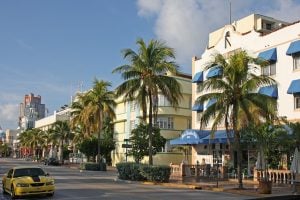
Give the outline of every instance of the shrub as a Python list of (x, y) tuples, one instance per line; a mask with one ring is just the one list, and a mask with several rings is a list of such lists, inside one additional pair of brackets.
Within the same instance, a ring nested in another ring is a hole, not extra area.
[(171, 170), (170, 166), (156, 166), (144, 165), (139, 167), (141, 167), (141, 169), (140, 170), (142, 175), (145, 177), (146, 177), (147, 180), (155, 182), (169, 182), (170, 174), (171, 174)]
[(156, 182), (169, 182), (169, 178), (171, 173), (171, 168), (168, 166), (152, 166), (143, 164), (129, 163), (119, 163), (115, 165), (117, 169), (119, 174), (119, 178), (125, 180), (141, 181), (146, 180)]
[(120, 163), (116, 164), (116, 166), (117, 169), (119, 174), (119, 178), (124, 180), (128, 180), (139, 181), (145, 180), (145, 177), (141, 175), (140, 170), (140, 165), (142, 164), (130, 163)]
[(83, 170), (98, 171), (106, 171), (106, 164), (104, 163), (100, 163), (100, 166), (99, 163), (81, 163), (80, 165), (80, 169)]

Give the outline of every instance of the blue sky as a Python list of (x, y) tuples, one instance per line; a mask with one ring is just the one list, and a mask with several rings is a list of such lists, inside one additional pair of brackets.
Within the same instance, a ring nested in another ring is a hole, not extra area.
[[(0, 95), (0, 124), (3, 129), (17, 129), (18, 114), (18, 106), (23, 100), (25, 94), (33, 93), (42, 96), (42, 101), (51, 113), (62, 105), (69, 103), (71, 96), (79, 89), (81, 83), (83, 90), (89, 89), (94, 78), (101, 79), (112, 82), (113, 88), (122, 82), (119, 75), (110, 73), (114, 68), (127, 62), (121, 56), (121, 50), (125, 48), (135, 49), (135, 40), (140, 37), (147, 41), (152, 38), (164, 41), (176, 51), (176, 61), (181, 67), (181, 71), (191, 74), (191, 58), (195, 55), (200, 56), (207, 43), (208, 33), (228, 23), (229, 19), (229, 1), (223, 0), (91, 0), (87, 1), (81, 0), (29, 0), (23, 1), (12, 0), (8, 1), (0, 1)], [(232, 16), (233, 20), (246, 16), (252, 13), (257, 13), (292, 22), (300, 19), (300, 1), (292, 0), (251, 0), (247, 1), (241, 0), (231, 0), (232, 6)]]

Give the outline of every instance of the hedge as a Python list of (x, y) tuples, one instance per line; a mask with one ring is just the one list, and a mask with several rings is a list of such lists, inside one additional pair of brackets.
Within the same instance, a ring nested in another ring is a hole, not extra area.
[(104, 163), (81, 163), (80, 165), (80, 169), (83, 170), (98, 171), (106, 171), (106, 164)]
[(123, 180), (143, 181), (145, 180), (155, 182), (169, 182), (170, 174), (171, 174), (171, 170), (170, 166), (154, 166), (142, 164), (130, 163), (117, 163), (116, 166), (119, 174), (119, 178)]

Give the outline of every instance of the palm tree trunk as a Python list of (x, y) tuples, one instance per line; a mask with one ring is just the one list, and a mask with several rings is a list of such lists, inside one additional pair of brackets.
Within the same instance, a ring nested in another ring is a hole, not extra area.
[(98, 132), (97, 138), (98, 136), (98, 146), (97, 157), (97, 161), (100, 165), (101, 162), (100, 159), (101, 161), (100, 156), (100, 149), (101, 151), (100, 146), (100, 141), (101, 143), (100, 136), (100, 129)]
[(59, 148), (60, 156), (60, 160), (61, 164), (64, 164), (63, 151), (63, 139), (61, 142), (60, 148), (59, 146), (60, 150)]
[(98, 153), (97, 157), (97, 161), (99, 164), (100, 166), (101, 160), (101, 153), (100, 155), (101, 151), (100, 146), (101, 141), (100, 139), (100, 135), (102, 128), (102, 114), (100, 110), (99, 111), (99, 129), (97, 137), (98, 137), (98, 150), (97, 154)]
[(238, 188), (241, 189), (243, 188), (242, 175), (242, 153), (240, 147), (241, 149), (240, 142), (240, 134), (236, 129), (235, 134), (235, 149), (237, 153), (237, 168), (238, 182), (238, 186), (239, 184)]
[(153, 165), (152, 147), (152, 110), (153, 112), (152, 108), (153, 110), (152, 105), (153, 107), (152, 103), (153, 105), (152, 99), (152, 95), (150, 91), (149, 94), (149, 98), (150, 96), (149, 101), (149, 128), (148, 132), (149, 136), (149, 165)]

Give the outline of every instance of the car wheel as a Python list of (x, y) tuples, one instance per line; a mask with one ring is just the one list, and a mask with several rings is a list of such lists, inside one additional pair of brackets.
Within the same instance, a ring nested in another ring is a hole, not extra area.
[(49, 197), (52, 197), (54, 195), (54, 191), (53, 193), (48, 194)]
[(12, 184), (11, 189), (11, 198), (13, 199), (17, 198), (16, 197), (14, 189), (14, 186)]
[(2, 186), (2, 192), (3, 194), (7, 194), (6, 189), (5, 191), (4, 183)]

